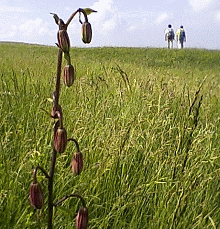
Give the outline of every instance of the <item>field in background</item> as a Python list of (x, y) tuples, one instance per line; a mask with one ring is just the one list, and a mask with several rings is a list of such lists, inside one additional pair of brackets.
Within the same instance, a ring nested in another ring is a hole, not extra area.
[[(220, 92), (220, 51), (214, 51), (190, 49), (179, 50), (132, 48), (107, 48), (71, 49), (71, 59), (78, 75), (73, 86), (69, 88), (62, 86), (60, 101), (64, 114), (64, 125), (69, 136), (77, 139), (85, 161), (84, 170), (80, 176), (74, 176), (70, 170), (70, 165), (75, 148), (69, 143), (64, 154), (58, 156), (55, 174), (55, 200), (57, 201), (67, 194), (77, 192), (85, 196), (89, 212), (89, 228), (110, 229), (128, 228), (133, 229), (182, 228), (220, 228)], [(52, 105), (48, 100), (55, 89), (55, 79), (57, 55), (57, 48), (53, 47), (0, 43), (0, 228), (46, 228), (46, 220), (47, 205), (40, 211), (35, 211), (29, 202), (29, 189), (32, 178), (32, 169), (39, 164), (48, 171), (51, 151), (53, 121), (42, 109), (50, 112)], [(75, 228), (75, 217), (80, 204), (77, 199), (69, 199), (61, 206), (57, 207), (54, 214), (54, 228)], [(39, 178), (47, 201), (47, 181), (39, 172)]]

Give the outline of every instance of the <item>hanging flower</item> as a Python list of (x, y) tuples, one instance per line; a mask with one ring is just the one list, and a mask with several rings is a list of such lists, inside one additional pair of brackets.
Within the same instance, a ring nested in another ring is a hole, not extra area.
[(76, 219), (76, 229), (86, 229), (88, 226), (88, 209), (85, 207), (81, 207), (78, 212)]
[(68, 87), (72, 86), (72, 85), (74, 82), (75, 78), (75, 74), (74, 67), (71, 65), (67, 65), (64, 67), (63, 76), (64, 80), (64, 84)]
[(87, 44), (91, 42), (92, 36), (92, 31), (91, 24), (88, 22), (84, 22), (82, 25), (82, 34), (81, 32), (82, 41)]
[(70, 46), (70, 42), (68, 34), (66, 30), (64, 29), (60, 30), (59, 29), (57, 36), (58, 40), (58, 44), (60, 48), (61, 48), (64, 53), (69, 53)]
[(71, 163), (71, 168), (74, 174), (78, 175), (82, 172), (83, 168), (83, 156), (81, 152), (76, 152)]
[(30, 199), (31, 205), (38, 209), (41, 209), (43, 205), (44, 197), (43, 191), (42, 190), (40, 184), (36, 182), (32, 182), (30, 188)]
[(65, 151), (67, 143), (67, 133), (65, 129), (66, 128), (61, 128), (59, 127), (56, 131), (54, 138), (54, 148), (57, 152), (62, 153)]

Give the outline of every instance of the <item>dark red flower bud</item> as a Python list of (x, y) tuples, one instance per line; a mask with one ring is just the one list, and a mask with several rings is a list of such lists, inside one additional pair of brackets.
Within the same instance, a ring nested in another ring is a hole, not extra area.
[(74, 174), (78, 175), (82, 172), (83, 168), (83, 156), (81, 152), (76, 152), (71, 163), (71, 168)]
[(84, 22), (82, 25), (82, 31), (81, 35), (82, 37), (82, 41), (85, 43), (90, 43), (92, 38), (92, 31), (91, 24), (88, 22)]
[(65, 151), (67, 143), (67, 133), (65, 129), (66, 128), (61, 128), (59, 127), (56, 131), (54, 139), (54, 148), (57, 152), (62, 153)]
[(73, 83), (75, 79), (75, 74), (74, 67), (71, 65), (67, 65), (64, 67), (63, 76), (64, 80), (64, 84), (69, 87), (72, 86)]
[(44, 195), (39, 183), (35, 182), (37, 183), (32, 182), (34, 183), (31, 183), (30, 190), (30, 199), (31, 205), (38, 209), (41, 209), (43, 205), (44, 197)]
[(68, 34), (66, 30), (64, 28), (63, 30), (59, 30), (57, 35), (59, 47), (64, 51), (62, 52), (67, 52), (68, 54), (70, 47), (70, 42)]
[(76, 229), (86, 229), (88, 226), (88, 209), (85, 207), (81, 207), (78, 212), (76, 219)]

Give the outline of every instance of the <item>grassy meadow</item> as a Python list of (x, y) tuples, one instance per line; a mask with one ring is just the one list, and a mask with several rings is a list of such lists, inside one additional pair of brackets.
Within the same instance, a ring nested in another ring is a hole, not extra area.
[[(62, 84), (60, 99), (64, 115), (64, 124), (69, 137), (76, 137), (84, 157), (84, 169), (80, 176), (74, 176), (69, 168), (76, 147), (70, 142), (65, 152), (57, 158), (54, 189), (54, 202), (66, 195), (75, 192), (84, 196), (89, 210), (89, 229), (215, 229), (220, 228), (220, 58), (220, 52), (196, 49), (172, 50), (152, 48), (105, 48), (71, 48), (71, 58), (77, 74), (75, 84), (68, 89)], [(50, 112), (53, 104), (47, 99), (52, 97), (52, 93), (55, 89), (55, 78), (58, 48), (53, 47), (7, 43), (0, 43), (0, 229), (47, 228), (47, 181), (41, 172), (37, 174), (45, 195), (45, 204), (42, 210), (36, 210), (30, 205), (29, 192), (33, 168), (38, 164), (49, 171), (51, 153), (53, 120), (42, 110)], [(81, 203), (72, 197), (54, 210), (54, 228), (65, 229), (75, 228), (75, 218)]]

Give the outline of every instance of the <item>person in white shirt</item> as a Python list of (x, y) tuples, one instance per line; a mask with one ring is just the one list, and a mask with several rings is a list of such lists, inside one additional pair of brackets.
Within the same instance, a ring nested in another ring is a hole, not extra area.
[(174, 30), (172, 29), (172, 25), (169, 24), (167, 29), (165, 31), (165, 41), (167, 41), (167, 47), (169, 48), (173, 48), (173, 42), (175, 35), (174, 34)]

